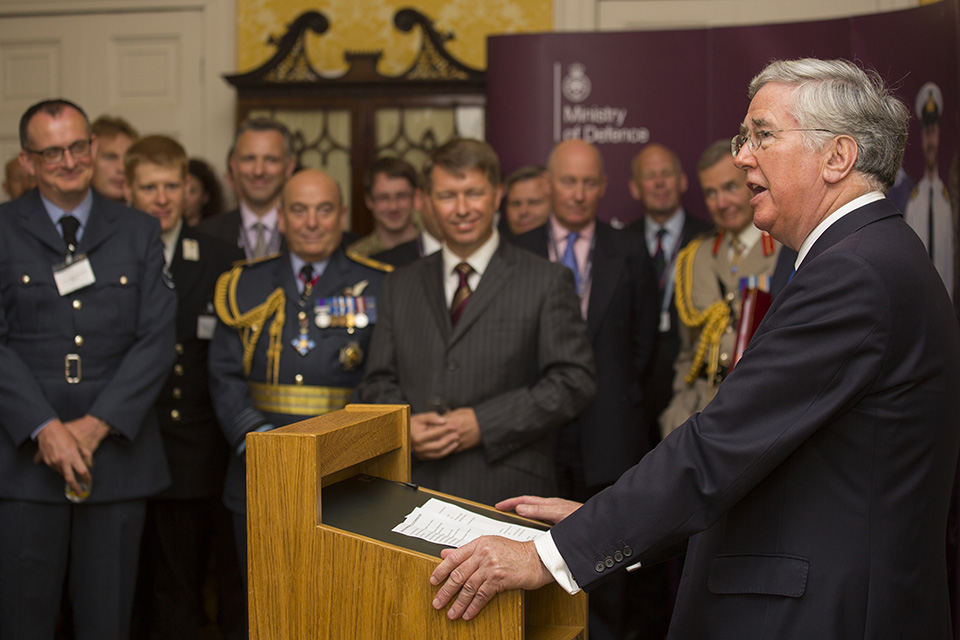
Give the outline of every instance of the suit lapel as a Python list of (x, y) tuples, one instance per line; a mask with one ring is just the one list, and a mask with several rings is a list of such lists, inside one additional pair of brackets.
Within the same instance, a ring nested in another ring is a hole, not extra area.
[(887, 199), (883, 199), (868, 204), (849, 213), (829, 227), (813, 245), (801, 264), (800, 268), (841, 240), (869, 224), (884, 218), (901, 215), (898, 209)]
[(17, 213), (21, 227), (26, 232), (48, 247), (55, 253), (62, 257), (66, 256), (67, 251), (63, 240), (50, 218), (40, 198), (38, 190), (34, 189), (31, 193), (18, 201), (19, 208)]
[(183, 258), (182, 251), (182, 243), (185, 236), (186, 225), (184, 225), (176, 241), (173, 254), (169, 268), (179, 299), (187, 298), (189, 293), (196, 285), (199, 278), (195, 277), (190, 277), (191, 267)]
[(472, 293), (460, 319), (451, 336), (450, 343), (455, 343), (486, 311), (502, 292), (503, 288), (513, 275), (513, 261), (510, 254), (511, 247), (501, 239), (500, 245), (490, 261), (484, 273), (476, 290)]
[(608, 229), (599, 222), (595, 225), (596, 244), (592, 251), (593, 263), (591, 274), (590, 296), (587, 314), (587, 322), (591, 340), (596, 337), (603, 317), (613, 297), (619, 274), (625, 267), (625, 257), (616, 246), (611, 246), (608, 232), (613, 233), (612, 229)]
[(117, 227), (116, 221), (120, 213), (119, 206), (109, 206), (100, 195), (93, 191), (93, 204), (87, 226), (79, 243), (78, 251), (86, 253), (95, 249), (113, 235)]
[(419, 269), (423, 297), (440, 334), (446, 343), (453, 331), (449, 310), (447, 306), (444, 291), (444, 279), (446, 275), (443, 271), (442, 250), (417, 261), (413, 267)]

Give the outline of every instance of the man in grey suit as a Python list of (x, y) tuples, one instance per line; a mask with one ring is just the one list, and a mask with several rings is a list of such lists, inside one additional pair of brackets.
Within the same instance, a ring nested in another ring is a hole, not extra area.
[(743, 356), (706, 408), (685, 422), (615, 484), (574, 511), (573, 504), (524, 497), (498, 506), (561, 522), (534, 543), (508, 544), (491, 536), (444, 555), (444, 565), (431, 576), (434, 585), (452, 576), (433, 603), (438, 609), (457, 596), (449, 617), (472, 616), (501, 589), (539, 586), (555, 579), (571, 591), (592, 588), (617, 571), (655, 562), (673, 545), (691, 536), (670, 634), (671, 639), (943, 639), (952, 638), (943, 541), (959, 443), (956, 391), (960, 386), (960, 334), (948, 294), (922, 243), (883, 192), (895, 182), (907, 136), (908, 113), (875, 73), (866, 73), (847, 60), (774, 61), (751, 81), (749, 110), (732, 145), (738, 167), (745, 169), (757, 226), (798, 252), (796, 275), (774, 301)]
[(425, 168), (425, 188), (446, 241), (442, 250), (388, 275), (380, 302), (379, 321), (373, 334), (366, 374), (358, 390), (362, 402), (411, 404), (411, 440), (416, 457), (412, 479), (424, 486), (489, 504), (519, 492), (554, 492), (556, 487), (550, 432), (573, 419), (594, 398), (595, 386), (591, 349), (570, 270), (501, 241), (492, 221), (502, 195), (499, 161), (490, 145), (474, 140), (454, 140), (433, 153)]

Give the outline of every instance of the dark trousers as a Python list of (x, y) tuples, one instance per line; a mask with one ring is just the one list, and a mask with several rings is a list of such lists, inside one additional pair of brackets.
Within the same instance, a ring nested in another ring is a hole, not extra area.
[[(199, 630), (208, 621), (203, 606), (203, 586), (208, 575), (214, 550), (228, 552), (223, 554), (229, 562), (214, 562), (213, 567), (220, 626), (224, 637), (243, 637), (245, 626), (237, 617), (245, 615), (245, 596), (234, 551), (234, 542), (230, 527), (222, 527), (225, 509), (218, 497), (185, 499), (149, 500), (141, 547), (140, 563), (132, 638), (136, 640), (161, 640), (175, 638), (196, 638)], [(229, 635), (224, 628), (241, 627), (241, 631)], [(223, 615), (233, 606), (233, 620)]]
[(66, 591), (72, 602), (74, 632), (76, 640), (128, 640), (141, 534), (145, 511), (145, 502), (141, 500), (99, 504), (48, 504), (0, 499), (0, 638), (15, 640), (48, 640), (53, 639), (66, 579)]

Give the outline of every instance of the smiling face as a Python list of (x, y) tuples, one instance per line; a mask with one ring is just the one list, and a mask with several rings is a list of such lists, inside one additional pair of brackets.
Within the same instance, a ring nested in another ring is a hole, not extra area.
[[(820, 209), (827, 189), (823, 176), (827, 153), (806, 148), (801, 131), (788, 131), (768, 134), (761, 138), (762, 144), (755, 150), (751, 150), (749, 144), (743, 145), (735, 160), (736, 166), (746, 170), (747, 185), (754, 194), (750, 201), (754, 214), (754, 224), (790, 248), (798, 249), (801, 243), (827, 214)], [(750, 133), (800, 128), (800, 124), (790, 111), (794, 87), (780, 83), (770, 83), (763, 86), (753, 98), (743, 125)]]
[(285, 185), (277, 228), (282, 232), (290, 250), (307, 262), (317, 262), (327, 259), (340, 245), (347, 209), (342, 205), (337, 183), (329, 176), (320, 170), (306, 169), (295, 174)]
[(493, 186), (487, 176), (478, 169), (466, 169), (458, 174), (450, 172), (439, 166), (433, 166), (431, 173), (431, 187), (430, 198), (435, 219), (441, 229), (444, 241), (453, 253), (462, 258), (467, 258), (473, 253), (491, 236), (493, 229), (494, 212), (501, 202), (501, 188)]
[[(92, 143), (87, 152), (78, 157), (67, 151), (60, 162), (47, 164), (41, 155), (22, 149), (20, 153), (21, 166), (36, 180), (40, 193), (62, 209), (69, 210), (77, 206), (87, 194), (93, 173), (93, 156), (97, 154), (98, 144), (96, 137), (92, 137)], [(73, 108), (64, 107), (55, 117), (41, 110), (31, 118), (27, 126), (29, 148), (38, 151), (52, 147), (68, 148), (75, 143), (91, 139), (91, 133), (83, 116)]]
[(754, 193), (746, 185), (746, 173), (736, 167), (732, 156), (728, 154), (716, 163), (699, 172), (699, 178), (705, 201), (712, 220), (719, 227), (737, 234), (747, 227), (753, 220), (753, 211), (749, 202)]
[(283, 134), (274, 130), (247, 130), (238, 139), (230, 162), (232, 175), (241, 197), (253, 211), (259, 215), (267, 213), (276, 203), (284, 187), (284, 183), (292, 173), (295, 159), (287, 157)]
[(172, 231), (181, 219), (184, 211), (184, 172), (180, 166), (163, 166), (148, 162), (141, 162), (134, 168), (132, 184), (125, 185), (126, 198), (132, 206), (160, 220), (162, 232)]
[(393, 233), (399, 233), (411, 228), (414, 224), (412, 216), (415, 205), (417, 190), (405, 177), (391, 177), (384, 173), (379, 173), (374, 178), (369, 195), (365, 196), (365, 202), (372, 213), (376, 224)]

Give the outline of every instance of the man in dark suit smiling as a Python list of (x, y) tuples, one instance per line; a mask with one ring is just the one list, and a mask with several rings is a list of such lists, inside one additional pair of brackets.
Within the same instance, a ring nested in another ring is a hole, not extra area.
[(591, 350), (569, 271), (500, 240), (492, 221), (501, 196), (499, 159), (488, 144), (473, 140), (455, 140), (435, 151), (425, 170), (426, 191), (444, 239), (444, 249), (397, 271), (385, 281), (378, 322), (372, 339), (366, 376), (358, 390), (362, 402), (411, 404), (411, 442), (417, 458), (411, 471), (414, 481), (424, 486), (490, 504), (521, 491), (556, 492), (550, 437), (555, 429), (571, 420), (592, 401), (595, 389)]

